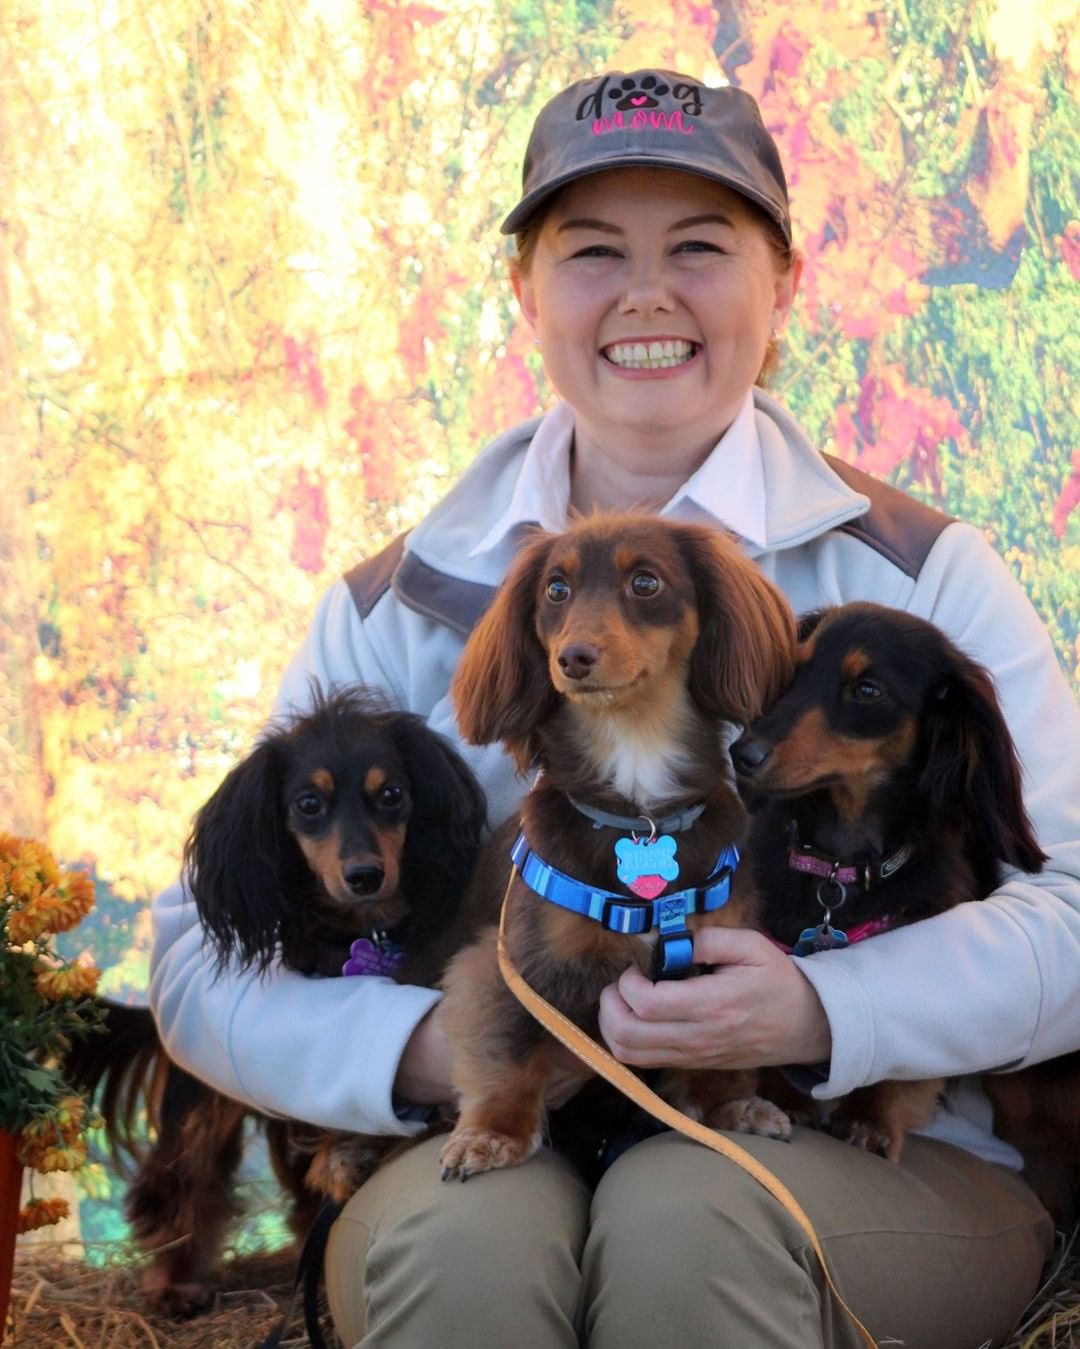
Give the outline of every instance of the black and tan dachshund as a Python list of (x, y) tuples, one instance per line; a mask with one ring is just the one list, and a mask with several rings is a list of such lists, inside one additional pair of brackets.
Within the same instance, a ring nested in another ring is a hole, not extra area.
[[(802, 954), (848, 942), (924, 918), (960, 903), (984, 898), (998, 885), (1002, 865), (1037, 874), (1045, 860), (1024, 807), (1020, 765), (988, 672), (956, 647), (935, 625), (901, 611), (869, 603), (853, 603), (802, 618), (795, 678), (787, 690), (732, 746), (732, 759), (752, 811), (749, 853), (760, 894), (760, 922), (775, 941)], [(882, 1082), (841, 1100), (828, 1125), (832, 1132), (896, 1160), (908, 1131), (929, 1122), (945, 1084), (938, 1081)], [(1060, 1090), (1060, 1110), (1044, 1092), (1046, 1109), (1057, 1112), (1059, 1142), (1071, 1131), (1074, 1156), (1080, 1137), (1080, 1054), (1050, 1066), (986, 1078), (992, 1095), (1014, 1100), (998, 1121), (1001, 1134), (1019, 1140), (1017, 1119), (1040, 1078), (1072, 1078), (1072, 1092)]]
[[(407, 983), (434, 984), (453, 947), (460, 904), (485, 825), (485, 797), (459, 754), (416, 715), (393, 710), (374, 692), (354, 688), (317, 697), (313, 711), (274, 729), (227, 777), (197, 815), (185, 854), (185, 872), (217, 964), (265, 972), (275, 960), (303, 974), (341, 975), (347, 960)], [(73, 1051), (72, 1072), (84, 1087), (101, 1087), (101, 1108), (115, 1148), (135, 1152), (139, 1164), (124, 1205), (140, 1247), (151, 1256), (142, 1281), (147, 1297), (164, 1314), (189, 1315), (209, 1303), (213, 1268), (226, 1227), (238, 1212), (233, 1185), (249, 1108), (216, 1092), (165, 1058), (148, 1009), (109, 1006), (107, 1037), (93, 1037)], [(292, 1198), (291, 1226), (301, 1238), (324, 1196), (345, 1199), (400, 1140), (328, 1133), (297, 1121), (274, 1119), (263, 1123), (275, 1173)], [(133, 1143), (133, 1123), (142, 1100), (148, 1100), (156, 1136), (144, 1154)]]

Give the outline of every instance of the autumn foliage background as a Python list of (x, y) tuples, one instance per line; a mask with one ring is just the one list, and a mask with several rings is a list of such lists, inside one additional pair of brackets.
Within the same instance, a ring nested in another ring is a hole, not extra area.
[(78, 930), (113, 994), (145, 986), (149, 898), (173, 878), (189, 817), (251, 741), (321, 593), (338, 574), (421, 517), (490, 436), (548, 403), (551, 394), (508, 289), (499, 221), (516, 199), (521, 155), (534, 112), (558, 87), (595, 69), (661, 64), (756, 95), (786, 163), (805, 280), (774, 387), (820, 445), (986, 529), (1044, 616), (1068, 676), (1080, 685), (1080, 461), (1078, 280), (1080, 275), (1078, 0), (568, 0), (259, 0), (63, 0), (0, 0), (0, 634), (0, 826), (45, 838), (63, 862), (90, 867), (98, 888), (97, 926)]

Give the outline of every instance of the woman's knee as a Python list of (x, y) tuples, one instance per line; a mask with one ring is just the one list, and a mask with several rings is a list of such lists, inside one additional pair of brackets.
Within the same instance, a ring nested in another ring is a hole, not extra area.
[(387, 1166), (351, 1200), (332, 1230), (327, 1256), (327, 1288), (335, 1324), (346, 1345), (410, 1346), (436, 1342), (450, 1349), (508, 1343), (549, 1347), (577, 1345), (574, 1323), (579, 1291), (579, 1262), (588, 1223), (588, 1192), (574, 1171), (556, 1155), (544, 1152), (522, 1167), (473, 1177), (467, 1184), (440, 1181), (438, 1159), (440, 1140), (423, 1144)]

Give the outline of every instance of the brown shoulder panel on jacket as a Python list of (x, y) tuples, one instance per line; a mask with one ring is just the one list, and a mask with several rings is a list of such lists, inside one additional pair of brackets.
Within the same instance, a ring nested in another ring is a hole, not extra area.
[(390, 587), (393, 575), (403, 555), (406, 533), (402, 533), (376, 555), (362, 561), (347, 572), (344, 577), (361, 618), (366, 619), (378, 601)]
[(828, 465), (846, 485), (870, 499), (871, 507), (866, 514), (839, 526), (839, 530), (851, 534), (888, 559), (911, 579), (916, 579), (934, 543), (953, 518), (916, 500), (900, 490), (831, 455), (824, 454)]

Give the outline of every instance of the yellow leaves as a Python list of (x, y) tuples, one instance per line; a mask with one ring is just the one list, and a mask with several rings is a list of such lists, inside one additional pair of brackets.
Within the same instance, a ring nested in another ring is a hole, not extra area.
[[(210, 7), (192, 0), (155, 0), (150, 17), (128, 4), (102, 25), (97, 0), (43, 6), (16, 0), (20, 79), (13, 87), (17, 328), (25, 382), (24, 430), (38, 469), (31, 523), (40, 546), (42, 652), (33, 667), (44, 732), (51, 840), (64, 856), (90, 856), (118, 896), (144, 899), (174, 877), (187, 822), (252, 735), (327, 583), (422, 515), (489, 436), (535, 411), (546, 391), (540, 361), (507, 293), (498, 221), (516, 199), (525, 134), (543, 99), (589, 65), (673, 65), (708, 81), (721, 75), (715, 48), (730, 45), (731, 75), (759, 98), (788, 170), (798, 241), (808, 256), (802, 311), (824, 336), (800, 375), (853, 388), (867, 374), (866, 416), (850, 425), (851, 453), (891, 465), (905, 449), (880, 409), (911, 419), (936, 410), (880, 376), (929, 293), (921, 276), (947, 234), (916, 181), (950, 136), (948, 178), (962, 176), (973, 197), (946, 242), (966, 245), (976, 223), (998, 244), (1024, 217), (1037, 98), (1051, 53), (1077, 48), (1076, 0), (990, 0), (975, 7), (974, 47), (987, 24), (997, 69), (958, 60), (949, 83), (940, 44), (895, 49), (901, 9), (870, 0), (628, 1), (590, 29), (592, 9), (468, 0), (310, 0)], [(1080, 273), (1080, 226), (1047, 223), (1049, 247)], [(930, 140), (934, 116), (949, 124)]]
[(709, 0), (673, 0), (667, 5), (657, 5), (654, 0), (623, 0), (618, 9), (619, 15), (632, 30), (632, 35), (616, 49), (611, 62), (612, 67), (629, 71), (657, 66), (678, 71), (707, 82), (718, 81), (722, 73), (714, 55), (713, 46), (717, 23), (716, 9)]
[(1061, 49), (1062, 40), (1076, 42), (1076, 26), (1080, 13), (1079, 0), (999, 0), (987, 24), (987, 35), (994, 53), (1000, 60), (1010, 62), (1017, 71), (1033, 73), (1035, 67), (1051, 53)]

